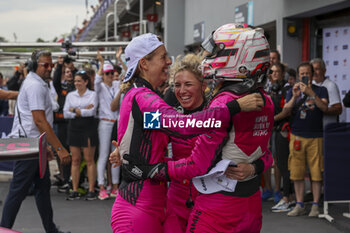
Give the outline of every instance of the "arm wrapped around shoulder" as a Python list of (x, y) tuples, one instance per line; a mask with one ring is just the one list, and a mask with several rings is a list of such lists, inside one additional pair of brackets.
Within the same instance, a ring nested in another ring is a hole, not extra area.
[(263, 94), (259, 93), (253, 93), (248, 95), (247, 95), (227, 103), (226, 104), (230, 112), (231, 116), (232, 116), (240, 112), (261, 111), (265, 104), (265, 102)]
[(232, 116), (240, 112), (241, 110), (239, 103), (238, 104), (237, 100), (233, 100), (227, 103), (226, 102), (226, 106), (228, 107), (231, 117)]

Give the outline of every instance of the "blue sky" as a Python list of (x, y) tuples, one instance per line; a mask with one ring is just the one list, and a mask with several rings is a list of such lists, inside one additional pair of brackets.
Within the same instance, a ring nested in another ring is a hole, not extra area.
[(81, 27), (84, 19), (89, 19), (92, 15), (92, 11), (89, 5), (96, 5), (99, 0), (88, 0), (89, 8), (89, 14), (87, 15), (85, 4), (85, 0), (0, 0), (0, 36), (11, 42), (14, 42), (14, 32), (17, 37), (17, 42), (35, 42), (37, 38), (52, 41), (52, 38), (59, 37), (63, 34), (70, 32), (76, 24)]

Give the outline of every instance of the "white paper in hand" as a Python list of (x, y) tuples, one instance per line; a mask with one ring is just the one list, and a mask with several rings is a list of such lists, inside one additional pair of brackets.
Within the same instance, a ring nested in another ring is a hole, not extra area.
[(234, 161), (228, 160), (221, 160), (221, 161), (217, 163), (215, 167), (210, 170), (207, 174), (201, 176), (193, 177), (192, 181), (196, 189), (201, 193), (208, 194), (217, 192), (221, 191), (234, 192), (237, 182), (237, 180), (230, 179), (225, 176), (224, 174), (226, 170), (229, 165), (236, 165)]

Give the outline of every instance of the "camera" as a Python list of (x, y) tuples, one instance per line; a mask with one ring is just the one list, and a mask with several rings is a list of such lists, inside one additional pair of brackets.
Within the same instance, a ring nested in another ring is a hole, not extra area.
[(74, 61), (76, 61), (68, 55), (67, 54), (64, 58), (64, 63), (68, 64)]
[(61, 44), (61, 48), (65, 49), (68, 55), (72, 56), (76, 56), (76, 52), (74, 51), (72, 51), (72, 43), (68, 40), (66, 41)]
[(308, 85), (309, 77), (307, 76), (303, 76), (302, 75), (301, 80), (305, 85)]
[(280, 91), (281, 87), (282, 86), (278, 83), (273, 83), (271, 87), (271, 92), (276, 94), (277, 93)]

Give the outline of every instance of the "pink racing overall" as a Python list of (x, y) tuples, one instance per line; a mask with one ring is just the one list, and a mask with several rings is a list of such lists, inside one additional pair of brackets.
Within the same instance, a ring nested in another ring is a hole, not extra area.
[[(187, 206), (191, 201), (193, 202), (198, 194), (198, 192), (192, 183), (190, 179), (185, 179), (182, 181), (172, 180), (169, 185), (167, 195), (166, 214), (166, 218), (164, 224), (164, 233), (182, 233), (186, 231), (187, 224), (189, 216), (193, 206)], [(175, 138), (171, 138), (173, 157), (172, 155), (172, 160), (178, 160), (190, 156), (193, 149), (195, 145), (196, 137), (189, 139)]]
[[(190, 157), (168, 162), (168, 171), (170, 179), (179, 181), (201, 175), (205, 173), (218, 161), (222, 159), (229, 159), (239, 163), (254, 163), (256, 166), (256, 171), (260, 174), (271, 166), (273, 161), (272, 157), (267, 147), (268, 141), (272, 131), (274, 110), (272, 100), (264, 93), (266, 102), (262, 111), (244, 112), (239, 113), (233, 116), (230, 128), (224, 128), (198, 136), (195, 147)], [(259, 232), (262, 224), (262, 211), (259, 187), (260, 181), (260, 176), (256, 176), (238, 183), (233, 193), (223, 191), (218, 193), (210, 194), (201, 194), (197, 197), (189, 219), (186, 232)], [(215, 97), (210, 104), (210, 108), (221, 106), (230, 101), (241, 97), (228, 92), (222, 92)]]
[[(187, 119), (190, 115), (181, 115), (168, 105), (153, 91), (152, 87), (148, 82), (141, 78), (136, 78), (134, 87), (127, 92), (122, 102), (121, 107), (118, 131), (118, 139), (119, 149), (121, 156), (128, 154), (135, 157), (142, 162), (150, 164), (164, 162), (164, 156), (167, 149), (169, 135), (173, 136), (186, 135), (194, 136), (206, 132), (212, 132), (213, 124), (208, 127), (198, 127), (198, 122), (204, 122), (208, 119), (216, 120), (221, 122), (221, 127), (228, 128), (230, 119), (230, 112), (226, 105), (211, 109), (191, 115), (191, 119), (190, 124), (183, 128), (174, 122), (179, 122)], [(166, 183), (150, 181), (150, 179), (137, 181), (128, 183), (122, 179), (120, 186), (118, 195), (112, 208), (111, 221), (113, 232), (136, 232), (149, 233), (163, 232), (163, 225), (165, 217), (166, 195), (167, 190)], [(156, 112), (158, 109), (161, 114), (162, 126), (162, 130), (143, 128), (143, 114), (146, 112)]]

